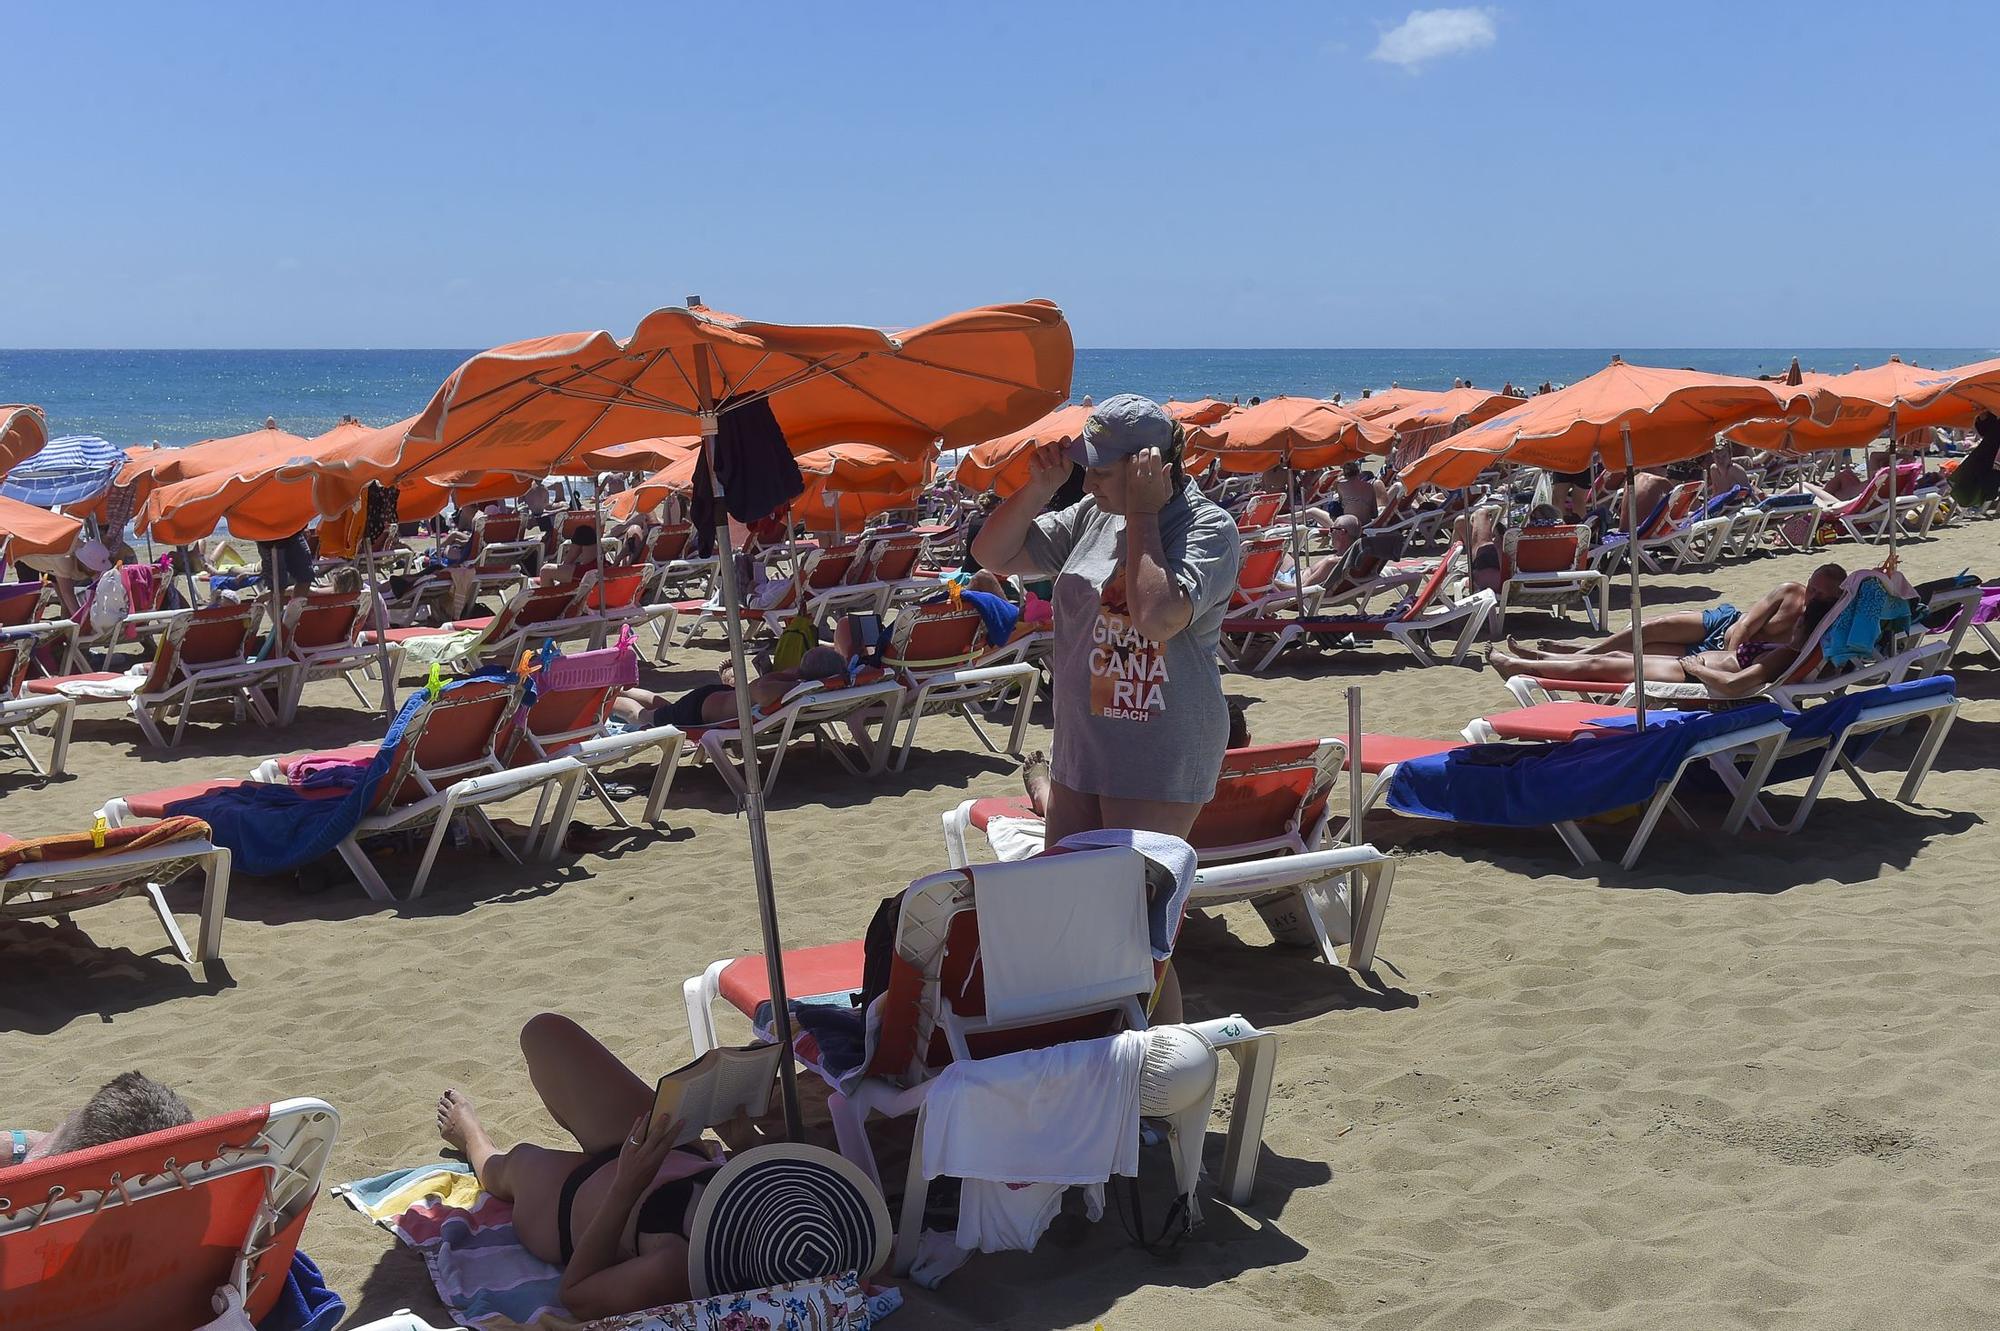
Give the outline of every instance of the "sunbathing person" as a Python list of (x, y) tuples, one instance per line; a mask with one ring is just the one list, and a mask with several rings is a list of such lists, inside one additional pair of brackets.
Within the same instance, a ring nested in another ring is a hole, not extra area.
[(5, 1154), (0, 1154), (0, 1167), (17, 1165), (55, 1155), (79, 1151), (192, 1123), (195, 1117), (185, 1102), (171, 1089), (137, 1071), (124, 1072), (98, 1089), (83, 1106), (67, 1115), (57, 1127), (47, 1133), (16, 1129), (4, 1134)]
[[(737, 706), (731, 666), (723, 665), (716, 683), (700, 685), (677, 698), (642, 688), (626, 688), (613, 705), (613, 715), (631, 726), (673, 725), (684, 730), (720, 723), (736, 723)], [(751, 702), (758, 707), (772, 706), (799, 682), (845, 675), (847, 659), (836, 649), (821, 646), (807, 650), (796, 668), (769, 671), (757, 677), (750, 685)]]
[(549, 1113), (575, 1140), (575, 1148), (521, 1143), (501, 1152), (485, 1130), (473, 1102), (456, 1089), (445, 1090), (436, 1107), (440, 1137), (464, 1153), (484, 1190), (513, 1204), (513, 1219), (520, 1242), (534, 1255), (562, 1268), (561, 1299), (571, 1316), (581, 1319), (613, 1316), (689, 1298), (688, 1233), (702, 1190), (724, 1160), (698, 1145), (672, 1148), (681, 1124), (651, 1124), (655, 1090), (571, 1019), (545, 1012), (527, 1021), (519, 1037), (532, 1083)]
[[(1733, 651), (1749, 641), (1788, 641), (1815, 604), (1827, 606), (1838, 600), (1848, 572), (1837, 562), (1819, 566), (1805, 583), (1782, 582), (1745, 612), (1726, 602), (1706, 610), (1670, 613), (1644, 621), (1645, 654), (1677, 658), (1699, 652)], [(1544, 641), (1536, 648), (1508, 639), (1508, 655), (1528, 659), (1561, 659), (1582, 656), (1630, 656), (1633, 636), (1629, 627), (1591, 644), (1568, 644)]]
[(1520, 675), (1567, 682), (1632, 683), (1639, 677), (1654, 683), (1695, 683), (1705, 685), (1712, 696), (1727, 698), (1751, 696), (1777, 680), (1795, 663), (1813, 631), (1837, 601), (1837, 597), (1810, 599), (1787, 636), (1777, 638), (1767, 626), (1764, 636), (1745, 636), (1732, 647), (1705, 650), (1699, 646), (1679, 657), (1650, 652), (1635, 660), (1630, 651), (1587, 654), (1520, 656), (1495, 650), (1488, 660), (1504, 679)]

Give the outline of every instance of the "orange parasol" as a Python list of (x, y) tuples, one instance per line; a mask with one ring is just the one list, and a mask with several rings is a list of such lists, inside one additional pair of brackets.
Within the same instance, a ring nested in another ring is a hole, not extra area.
[(1692, 371), (1629, 365), (1616, 357), (1608, 368), (1555, 392), (1539, 395), (1460, 432), (1411, 464), (1401, 477), (1410, 488), (1427, 481), (1448, 489), (1466, 486), (1488, 467), (1502, 461), (1574, 472), (1601, 455), (1614, 470), (1624, 455), (1625, 430), (1629, 428), (1635, 466), (1646, 467), (1689, 458), (1712, 448), (1717, 433), (1749, 419), (1795, 413), (1808, 404), (1830, 411), (1831, 401), (1809, 388)]
[(705, 408), (723, 410), (766, 398), (795, 453), (859, 437), (898, 450), (974, 442), (1047, 410), (1065, 397), (1074, 353), (1068, 327), (1057, 307), (1041, 300), (969, 310), (896, 335), (858, 326), (793, 326), (755, 322), (709, 309), (692, 297), (689, 306), (655, 310), (624, 342), (605, 332), (560, 335), (510, 344), (475, 356), (454, 372), (409, 429), (381, 431), (324, 459), (318, 484), (321, 511), (340, 511), (365, 481), (455, 470), (508, 470), (543, 475), (585, 450), (659, 436), (662, 425), (698, 424)]
[(1212, 458), (1220, 458), (1224, 471), (1239, 474), (1263, 472), (1280, 466), (1295, 470), (1311, 470), (1382, 452), (1394, 441), (1393, 431), (1381, 425), (1366, 421), (1328, 400), (1302, 397), (1277, 397), (1229, 413), (1215, 424), (1190, 430), (1188, 469), (1195, 470)]
[[(366, 482), (460, 470), (546, 473), (574, 456), (608, 445), (656, 437), (676, 425), (696, 425), (712, 458), (721, 414), (766, 400), (794, 453), (859, 437), (896, 450), (963, 445), (1015, 429), (1067, 399), (1073, 360), (1072, 335), (1059, 309), (1045, 301), (975, 308), (896, 335), (860, 326), (790, 326), (752, 321), (711, 310), (692, 297), (686, 306), (654, 311), (624, 341), (600, 331), (522, 341), (474, 356), (450, 376), (410, 428), (377, 432), (316, 463), (315, 494), (322, 512), (340, 512)], [(801, 1125), (757, 744), (743, 744), (743, 794), (771, 1003), (787, 1132), (796, 1137)], [(736, 569), (725, 523), (718, 530), (718, 572), (734, 679), (748, 681)], [(754, 734), (751, 692), (735, 690), (739, 733)]]
[(1427, 390), (1393, 387), (1382, 392), (1343, 405), (1355, 415), (1390, 428), (1398, 437), (1390, 452), (1392, 470), (1399, 472), (1440, 442), (1470, 425), (1478, 424), (1520, 405), (1525, 399), (1474, 388)]
[(806, 454), (796, 459), (807, 486), (792, 505), (793, 516), (811, 531), (840, 533), (857, 527), (877, 514), (914, 505), (930, 471), (928, 458), (906, 458), (893, 451), (868, 444), (838, 444)]
[(1170, 400), (1163, 404), (1164, 408), (1172, 417), (1186, 426), (1206, 426), (1215, 424), (1232, 411), (1237, 410), (1236, 404), (1225, 402), (1212, 397), (1191, 401)]
[[(203, 470), (190, 469), (184, 458), (145, 459), (138, 465), (129, 463), (122, 475), (169, 476), (181, 472), (178, 478), (158, 481), (136, 511), (135, 527), (155, 540), (172, 545), (194, 544), (209, 535), (226, 518), (234, 535), (261, 542), (282, 540), (310, 525), (318, 514), (312, 500), (310, 477), (302, 468), (319, 456), (371, 433), (370, 428), (350, 419), (309, 440), (268, 429), (243, 437), (253, 441), (235, 461)], [(158, 450), (163, 453), (187, 453), (201, 448), (196, 465), (214, 461), (220, 451), (212, 446), (230, 441), (212, 441), (183, 450)], [(285, 454), (275, 453), (288, 440), (296, 441)]]
[(677, 461), (700, 444), (700, 436), (691, 434), (646, 439), (594, 449), (582, 454), (579, 460), (587, 472), (604, 471), (632, 471), (655, 472)]
[(638, 513), (652, 509), (671, 495), (686, 495), (692, 492), (694, 475), (701, 453), (699, 436), (691, 444), (675, 456), (670, 450), (662, 450), (662, 456), (671, 458), (664, 467), (643, 479), (637, 486), (609, 497), (605, 510), (615, 518), (628, 519)]
[(14, 404), (0, 406), (0, 476), (4, 476), (14, 465), (40, 452), (47, 442), (46, 420), (42, 408), (30, 405)]
[(9, 498), (0, 495), (0, 561), (17, 556), (60, 554), (72, 548), (82, 528), (81, 520)]
[(1028, 478), (1028, 458), (1035, 448), (1052, 442), (1066, 447), (1078, 437), (1093, 408), (1087, 404), (1060, 406), (1028, 426), (975, 445), (960, 459), (954, 478), (968, 491), (990, 490), (1004, 497), (1023, 486)]

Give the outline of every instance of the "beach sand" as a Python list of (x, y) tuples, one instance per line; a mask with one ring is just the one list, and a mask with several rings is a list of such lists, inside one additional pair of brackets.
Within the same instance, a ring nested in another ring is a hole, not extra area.
[[(935, 1294), (913, 1289), (898, 1327), (1145, 1327), (1967, 1327), (2000, 1325), (2000, 935), (2000, 836), (1987, 820), (2000, 780), (2000, 673), (1982, 648), (1960, 660), (1965, 709), (1917, 808), (1865, 802), (1839, 777), (1803, 833), (1726, 839), (1665, 825), (1636, 871), (1578, 869), (1551, 832), (1478, 832), (1372, 816), (1370, 838), (1401, 853), (1374, 984), (1271, 942), (1248, 906), (1189, 921), (1176, 962), (1193, 1016), (1241, 1013), (1283, 1036), (1256, 1196), (1243, 1212), (1205, 1196), (1206, 1227), (1165, 1259), (1132, 1247), (1113, 1216), (1095, 1228), (1064, 1218), (1035, 1253), (977, 1257)], [(300, 1094), (326, 1098), (343, 1116), (329, 1184), (438, 1158), (432, 1105), (448, 1084), (473, 1094), (499, 1140), (563, 1141), (530, 1089), (514, 1039), (524, 1019), (547, 1008), (574, 1016), (647, 1076), (688, 1057), (681, 981), (758, 939), (745, 831), (712, 771), (678, 776), (668, 830), (626, 836), (606, 852), (521, 870), (470, 849), (449, 851), (425, 898), (383, 909), (345, 880), (311, 896), (287, 883), (239, 878), (229, 898), (225, 979), (190, 978), (137, 901), (85, 912), (74, 925), (0, 924), (0, 1121), (44, 1127), (116, 1072), (135, 1066), (178, 1087), (204, 1113)], [(798, 946), (858, 937), (880, 897), (945, 864), (938, 815), (969, 794), (1012, 793), (1012, 765), (980, 753), (957, 721), (933, 719), (907, 773), (853, 783), (822, 755), (787, 760), (770, 825), (786, 943)], [(135, 726), (100, 711), (78, 725), (71, 779), (48, 786), (0, 775), (0, 828), (18, 836), (78, 828), (117, 793), (244, 771), (262, 756), (378, 735), (337, 685), (317, 685), (286, 732), (199, 725), (169, 754), (139, 747)], [(1343, 733), (1345, 684), (1363, 685), (1365, 728), (1441, 737), (1511, 700), (1482, 669), (1426, 668), (1382, 646), (1263, 679), (1230, 676), (1260, 741)], [(360, 1322), (405, 1307), (444, 1322), (420, 1260), (336, 1200), (321, 1197), (304, 1241)], [(1748, 600), (1818, 561), (1794, 554), (1646, 581), (1652, 610)], [(1994, 526), (1982, 522), (1910, 547), (1904, 568), (1915, 579), (1993, 566)], [(681, 688), (721, 658), (699, 645), (648, 683)], [(1860, 568), (1879, 555), (1846, 543), (1829, 555)], [(1908, 759), (1905, 737), (1875, 755), (1877, 768)], [(1164, 1189), (1149, 1186), (1147, 1220), (1157, 1226)], [(822, 1102), (812, 1096), (814, 1129), (831, 1144)]]

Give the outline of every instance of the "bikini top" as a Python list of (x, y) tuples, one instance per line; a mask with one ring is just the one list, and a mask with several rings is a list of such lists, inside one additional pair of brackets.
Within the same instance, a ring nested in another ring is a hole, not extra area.
[[(689, 1208), (693, 1201), (695, 1188), (706, 1183), (722, 1168), (724, 1162), (711, 1160), (704, 1156), (698, 1156), (703, 1162), (699, 1167), (658, 1187), (645, 1198), (637, 1211), (635, 1232), (645, 1234), (672, 1234), (686, 1238), (685, 1224)], [(673, 1154), (698, 1155), (684, 1148), (677, 1148)]]
[(1746, 642), (1737, 646), (1735, 650), (1736, 661), (1739, 669), (1747, 669), (1765, 656), (1777, 651), (1790, 649), (1791, 644), (1786, 642)]

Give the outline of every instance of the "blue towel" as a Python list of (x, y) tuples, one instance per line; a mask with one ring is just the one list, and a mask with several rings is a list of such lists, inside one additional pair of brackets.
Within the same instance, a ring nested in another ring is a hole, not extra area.
[[(309, 798), (286, 784), (246, 782), (177, 801), (165, 807), (167, 813), (197, 816), (210, 824), (212, 843), (230, 848), (237, 871), (255, 875), (286, 874), (334, 850), (359, 824), (374, 799), (377, 785), (386, 776), (396, 747), (411, 720), (429, 697), (420, 689), (408, 698), (375, 754), (344, 798)], [(475, 680), (514, 679), (512, 672), (495, 665), (445, 685), (445, 693)]]
[(1673, 773), (1695, 743), (1767, 723), (1781, 715), (1775, 704), (1759, 703), (1722, 713), (1663, 713), (1642, 732), (1629, 730), (1550, 744), (1494, 744), (1470, 746), (1400, 764), (1386, 795), (1391, 808), (1409, 815), (1491, 826), (1539, 827), (1598, 815), (1646, 802)]
[(257, 1325), (258, 1331), (334, 1331), (346, 1314), (346, 1306), (339, 1296), (329, 1288), (316, 1264), (302, 1251), (295, 1251), (278, 1301)]
[(1020, 618), (1020, 610), (1003, 597), (975, 591), (962, 591), (961, 599), (978, 611), (983, 621), (987, 639), (994, 646), (1005, 645), (1011, 638)]
[[(1660, 499), (1654, 508), (1638, 525), (1638, 530), (1643, 532), (1650, 529), (1665, 511), (1671, 495)], [(1631, 538), (1631, 533), (1626, 531), (1615, 531), (1605, 534), (1599, 544), (1606, 547), (1619, 545), (1628, 542)]]
[[(1847, 693), (1801, 713), (1788, 712), (1784, 716), (1794, 741), (1829, 739), (1853, 723), (1865, 711), (1887, 704), (1923, 698), (1954, 698), (1956, 681), (1948, 674)], [(1780, 760), (1774, 766), (1765, 784), (1779, 784), (1811, 777), (1824, 757), (1818, 749)], [(1843, 750), (1850, 761), (1856, 761), (1888, 732), (1879, 730), (1851, 738)]]
[(1823, 635), (1821, 642), (1822, 652), (1829, 663), (1840, 667), (1873, 659), (1878, 653), (1885, 637), (1908, 627), (1911, 622), (1911, 609), (1908, 602), (1891, 594), (1880, 579), (1870, 578), (1860, 584), (1852, 600)]
[(1734, 486), (1710, 498), (1690, 517), (1689, 523), (1699, 522), (1718, 516), (1745, 494), (1745, 486)]

